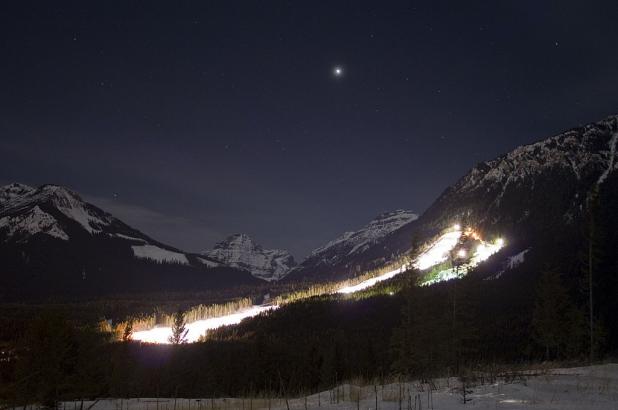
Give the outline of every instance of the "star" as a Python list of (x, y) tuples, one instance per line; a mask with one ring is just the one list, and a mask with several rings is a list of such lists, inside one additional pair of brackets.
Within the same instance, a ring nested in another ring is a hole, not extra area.
[(333, 73), (335, 77), (342, 77), (343, 75), (343, 68), (340, 66), (335, 66), (333, 69)]

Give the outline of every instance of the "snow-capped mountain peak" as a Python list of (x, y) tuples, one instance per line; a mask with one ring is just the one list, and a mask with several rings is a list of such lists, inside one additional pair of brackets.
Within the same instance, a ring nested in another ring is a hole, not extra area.
[(334, 250), (342, 256), (347, 255), (351, 255), (362, 252), (381, 238), (396, 230), (402, 226), (418, 218), (418, 215), (410, 211), (404, 210), (397, 210), (386, 212), (379, 215), (362, 228), (356, 231), (350, 232), (345, 232), (344, 234), (323, 246), (314, 250), (311, 254), (312, 257)]
[[(56, 185), (44, 185), (38, 188), (34, 188), (19, 184), (11, 184), (0, 189), (0, 227), (8, 224), (11, 220), (13, 227), (13, 233), (20, 233), (30, 234), (43, 233), (67, 240), (68, 235), (57, 221), (57, 217), (50, 215), (51, 210), (59, 211), (68, 218), (79, 224), (91, 234), (101, 232), (103, 228), (110, 225), (113, 221), (112, 216), (84, 202), (78, 194), (64, 187)], [(17, 227), (27, 222), (28, 226), (23, 229)]]
[[(419, 216), (413, 212), (405, 210), (396, 210), (380, 214), (359, 230), (345, 233), (321, 247), (316, 249), (299, 265), (290, 271), (290, 279), (306, 279), (313, 280), (317, 277), (347, 276), (352, 271), (356, 272), (360, 269), (371, 269), (372, 266), (363, 264), (366, 259), (372, 260), (374, 256), (370, 256), (366, 253), (379, 244), (387, 237), (394, 232), (416, 220)], [(386, 258), (390, 255), (380, 257)]]
[(264, 249), (259, 245), (254, 243), (250, 236), (244, 234), (235, 234), (216, 244), (212, 250), (204, 251), (203, 255), (222, 262), (224, 264), (242, 269), (250, 272), (255, 277), (268, 281), (278, 280), (285, 276), (290, 269), (296, 265), (295, 261), (288, 251), (276, 249)]

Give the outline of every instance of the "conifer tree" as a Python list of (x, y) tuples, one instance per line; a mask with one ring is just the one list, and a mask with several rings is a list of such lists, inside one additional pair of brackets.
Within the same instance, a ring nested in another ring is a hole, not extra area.
[(122, 341), (126, 342), (132, 340), (133, 334), (133, 320), (128, 320), (130, 321), (127, 321), (125, 326), (123, 330), (122, 339)]
[(576, 354), (581, 348), (581, 344), (583, 333), (583, 316), (570, 299), (566, 289), (563, 285), (559, 273), (551, 268), (542, 273), (537, 289), (532, 322), (534, 340), (545, 348), (545, 360), (558, 358), (567, 354)]
[(182, 310), (178, 310), (174, 315), (172, 329), (172, 334), (169, 338), (170, 343), (175, 345), (182, 344), (187, 342), (187, 337), (188, 329), (186, 326), (185, 314)]
[(584, 269), (587, 278), (588, 306), (588, 325), (589, 347), (589, 362), (592, 363), (595, 355), (595, 335), (594, 310), (594, 286), (595, 280), (594, 275), (600, 259), (600, 239), (598, 221), (597, 222), (600, 205), (600, 196), (598, 186), (595, 186), (590, 194), (588, 198), (588, 208), (585, 237), (586, 247), (585, 251), (586, 255)]

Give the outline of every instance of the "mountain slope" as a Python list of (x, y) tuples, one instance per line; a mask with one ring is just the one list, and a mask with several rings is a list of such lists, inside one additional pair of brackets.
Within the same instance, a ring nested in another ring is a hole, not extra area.
[(552, 236), (566, 230), (578, 230), (585, 216), (588, 199), (593, 189), (606, 190), (615, 190), (618, 165), (615, 157), (618, 138), (618, 116), (613, 116), (604, 120), (571, 130), (529, 145), (521, 146), (493, 160), (480, 163), (441, 195), (419, 219), (417, 225), (409, 225), (384, 240), (389, 250), (403, 252), (410, 248), (410, 235), (425, 237), (455, 223), (471, 226), (486, 236), (502, 235), (521, 248), (539, 241), (553, 241)]
[(298, 268), (300, 274), (291, 273), (289, 278), (312, 280), (333, 279), (342, 275), (354, 276), (357, 272), (385, 265), (403, 255), (410, 253), (416, 246), (436, 236), (443, 230), (455, 224), (472, 227), (485, 238), (501, 236), (506, 239), (507, 247), (493, 259), (506, 259), (526, 249), (532, 249), (526, 259), (535, 260), (535, 248), (553, 247), (557, 255), (559, 246), (574, 252), (569, 241), (581, 235), (583, 222), (587, 211), (587, 201), (594, 188), (602, 193), (616, 192), (618, 188), (616, 148), (618, 141), (618, 116), (612, 116), (601, 121), (576, 128), (529, 145), (521, 146), (493, 160), (479, 163), (453, 185), (445, 190), (440, 196), (419, 218), (406, 223), (369, 244), (360, 255), (338, 252), (337, 263), (325, 270), (324, 266), (328, 259), (311, 257)]
[(0, 261), (5, 268), (0, 275), (4, 298), (19, 295), (33, 295), (102, 294), (111, 292), (173, 290), (228, 286), (256, 282), (250, 276), (243, 272), (225, 267), (205, 256), (186, 253), (156, 241), (98, 208), (84, 201), (75, 193), (61, 186), (49, 185), (34, 188), (19, 184), (11, 184), (0, 189)]
[[(359, 273), (375, 266), (355, 264), (356, 261), (367, 257), (367, 252), (373, 249), (374, 245), (378, 243), (386, 236), (417, 219), (418, 215), (410, 211), (396, 210), (381, 214), (375, 218), (368, 224), (357, 231), (347, 232), (323, 246), (315, 250), (297, 267), (289, 272), (290, 280), (313, 280), (317, 278), (336, 278)], [(383, 260), (383, 255), (377, 260)]]
[(268, 281), (275, 281), (280, 279), (287, 274), (290, 269), (296, 265), (294, 258), (290, 255), (288, 251), (275, 249), (271, 250), (267, 249), (263, 249), (260, 245), (255, 244), (251, 238), (245, 234), (235, 234), (230, 236), (223, 241), (216, 244), (212, 250), (203, 252), (203, 254), (226, 265), (235, 267), (249, 272), (256, 277)]

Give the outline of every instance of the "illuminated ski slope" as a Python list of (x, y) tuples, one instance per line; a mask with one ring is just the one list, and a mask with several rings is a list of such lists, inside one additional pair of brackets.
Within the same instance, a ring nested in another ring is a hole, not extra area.
[[(428, 247), (416, 257), (411, 266), (419, 270), (427, 270), (449, 260), (464, 235), (473, 237), (479, 244), (469, 260), (464, 264), (460, 264), (458, 269), (450, 268), (441, 272), (431, 281), (425, 281), (424, 285), (461, 276), (460, 272), (465, 272), (491, 256), (503, 247), (504, 242), (501, 238), (492, 243), (483, 242), (471, 229), (463, 232), (461, 226), (457, 224), (445, 232)], [(201, 320), (187, 324), (188, 333), (186, 337), (188, 342), (195, 342), (208, 331), (224, 326), (238, 324), (244, 319), (278, 308), (278, 305), (263, 305), (251, 307), (229, 315)], [(406, 263), (399, 267), (377, 276), (363, 281), (357, 284), (340, 288), (336, 293), (341, 294), (351, 294), (372, 287), (378, 283), (392, 278), (404, 272), (410, 268)], [(145, 342), (167, 344), (172, 333), (171, 327), (157, 327), (149, 330), (134, 332), (133, 340)], [(458, 257), (465, 257), (467, 252), (464, 248), (460, 248), (457, 253)]]
[(389, 279), (405, 271), (405, 264), (404, 266), (381, 275), (373, 278), (368, 279), (356, 285), (344, 287), (338, 290), (337, 293), (344, 294), (348, 294), (357, 292), (368, 288), (373, 286), (379, 282)]
[(413, 265), (416, 268), (420, 270), (425, 270), (430, 268), (447, 260), (451, 252), (459, 241), (462, 235), (461, 226), (459, 225), (454, 225), (451, 231), (445, 233), (433, 244), (425, 251), (419, 255)]
[[(412, 265), (415, 269), (424, 270), (443, 262), (447, 260), (451, 252), (457, 244), (462, 235), (461, 226), (457, 224), (452, 227), (452, 229), (442, 235), (427, 249), (420, 254), (415, 260)], [(407, 270), (408, 266), (404, 264), (398, 268), (373, 278), (368, 279), (356, 285), (343, 287), (336, 292), (344, 295), (360, 291), (369, 288), (382, 281), (387, 280)]]
[[(185, 326), (188, 330), (186, 337), (188, 343), (195, 342), (208, 331), (224, 326), (232, 325), (240, 323), (243, 319), (256, 316), (261, 313), (277, 308), (279, 306), (252, 306), (251, 308), (245, 309), (235, 313), (224, 316), (211, 318), (190, 323)], [(169, 339), (172, 335), (172, 331), (171, 327), (156, 327), (149, 330), (134, 332), (132, 339), (136, 341), (140, 341), (149, 343), (166, 344), (170, 343)]]
[[(457, 255), (460, 259), (458, 264), (442, 270), (429, 279), (427, 279), (421, 283), (421, 286), (425, 286), (440, 282), (445, 281), (464, 276), (472, 269), (499, 251), (504, 245), (504, 241), (501, 237), (492, 242), (486, 242), (480, 239), (478, 235), (472, 233), (475, 240), (479, 242), (473, 252), (463, 247), (458, 250)], [(464, 261), (468, 254), (473, 254), (468, 260)]]

